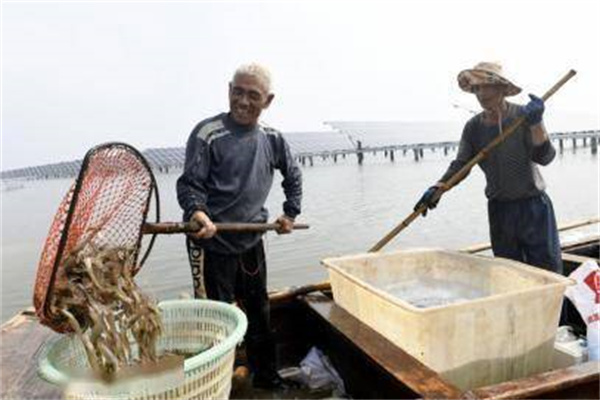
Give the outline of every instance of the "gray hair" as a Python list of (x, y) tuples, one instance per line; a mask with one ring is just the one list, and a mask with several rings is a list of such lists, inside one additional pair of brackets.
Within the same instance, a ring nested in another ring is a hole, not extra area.
[(244, 75), (248, 76), (252, 76), (258, 79), (264, 87), (265, 91), (270, 94), (272, 89), (271, 78), (271, 74), (269, 70), (265, 67), (257, 63), (250, 63), (239, 66), (236, 70), (233, 77), (233, 82), (239, 76)]

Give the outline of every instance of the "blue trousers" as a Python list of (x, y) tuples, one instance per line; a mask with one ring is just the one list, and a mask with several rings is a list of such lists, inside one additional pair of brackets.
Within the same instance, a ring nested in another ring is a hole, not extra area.
[(563, 274), (563, 267), (559, 240), (554, 211), (551, 200), (545, 193), (533, 197), (511, 201), (489, 200), (488, 205), (488, 214), (492, 247), (495, 256), (508, 258), (545, 269), (556, 273)]

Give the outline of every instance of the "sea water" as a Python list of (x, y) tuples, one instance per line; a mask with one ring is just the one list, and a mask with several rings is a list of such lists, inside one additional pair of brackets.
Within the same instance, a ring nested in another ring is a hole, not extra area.
[[(399, 153), (393, 163), (381, 155), (367, 154), (363, 166), (357, 165), (356, 157), (338, 158), (338, 162), (321, 162), (302, 168), (304, 185), (302, 211), (297, 221), (310, 224), (310, 229), (297, 231), (289, 235), (268, 234), (264, 236), (267, 258), (269, 288), (274, 289), (322, 281), (327, 278), (327, 270), (320, 265), (320, 259), (337, 255), (365, 252), (408, 215), (425, 189), (440, 177), (457, 153), (451, 152), (447, 155), (439, 152), (426, 152), (425, 158), (416, 163), (411, 154), (403, 156)], [(27, 181), (21, 189), (0, 193), (2, 206), (0, 243), (1, 265), (1, 321), (5, 321), (24, 308), (31, 306), (31, 295), (41, 251), (60, 201), (73, 183), (73, 178), (63, 180)], [(426, 218), (419, 218), (385, 247), (383, 251), (421, 247), (456, 249), (488, 241), (487, 201), (484, 194), (485, 180), (479, 168), (475, 168), (468, 178), (444, 197), (436, 209), (429, 212)], [(559, 223), (588, 218), (598, 214), (598, 155), (590, 155), (589, 148), (580, 148), (576, 154), (566, 150), (548, 166), (542, 169)], [(159, 300), (176, 298), (182, 293), (192, 293), (192, 281), (183, 235), (161, 235), (156, 241), (146, 263), (136, 278), (142, 288)], [(182, 216), (176, 197), (176, 181), (181, 171), (156, 175), (161, 201), (161, 221), (180, 221)], [(283, 193), (278, 173), (267, 203), (273, 220), (282, 213)], [(148, 222), (155, 221), (154, 215), (149, 215)]]
[(386, 286), (382, 289), (395, 297), (407, 302), (416, 307), (421, 308), (425, 308), (441, 306), (462, 302), (484, 297), (488, 295), (484, 290), (464, 283), (430, 278), (417, 278), (393, 283)]

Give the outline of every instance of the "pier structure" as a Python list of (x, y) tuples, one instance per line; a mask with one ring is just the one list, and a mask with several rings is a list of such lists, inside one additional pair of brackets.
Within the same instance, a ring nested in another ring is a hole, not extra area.
[[(427, 143), (395, 144), (382, 144), (370, 145), (367, 135), (358, 138), (347, 133), (326, 131), (328, 132), (309, 132), (284, 134), (290, 146), (295, 159), (304, 167), (314, 166), (317, 162), (324, 163), (335, 163), (354, 158), (358, 164), (362, 164), (368, 157), (378, 156), (382, 155), (391, 162), (395, 162), (399, 157), (411, 157), (415, 162), (419, 162), (430, 153), (440, 152), (445, 156), (450, 156), (458, 149), (458, 141), (443, 141)], [(0, 171), (0, 179), (5, 181), (72, 178), (77, 176), (81, 167), (81, 160), (70, 161), (3, 171)], [(570, 148), (574, 152), (589, 148), (592, 155), (597, 155), (600, 138), (600, 130), (589, 130), (585, 131), (563, 132), (550, 133), (550, 137), (560, 154)], [(185, 156), (185, 148), (180, 147), (172, 148), (158, 148), (148, 149), (142, 152), (155, 173), (169, 173), (175, 171), (179, 171), (183, 168)]]
[(295, 153), (295, 157), (301, 165), (305, 166), (315, 164), (310, 161), (318, 158), (323, 161), (327, 161), (331, 160), (335, 163), (340, 159), (342, 159), (349, 155), (356, 155), (358, 164), (362, 164), (367, 155), (376, 156), (382, 154), (393, 163), (398, 155), (404, 156), (411, 155), (415, 161), (419, 161), (425, 157), (426, 151), (433, 152), (440, 150), (446, 155), (457, 150), (458, 142), (449, 141), (444, 142), (409, 144), (379, 146), (362, 146), (361, 142), (359, 147), (353, 148), (318, 151), (318, 153), (312, 152), (307, 152)]
[[(372, 146), (364, 145), (362, 141), (358, 141), (359, 145), (345, 149), (323, 150), (317, 152), (311, 151), (299, 152), (295, 153), (296, 159), (304, 166), (312, 166), (314, 163), (306, 161), (318, 157), (322, 160), (332, 160), (335, 164), (342, 154), (344, 158), (348, 155), (356, 156), (357, 163), (361, 165), (364, 161), (366, 155), (375, 155), (382, 154), (392, 162), (396, 160), (396, 155), (403, 156), (410, 156), (417, 162), (426, 157), (427, 152), (434, 153), (439, 150), (446, 156), (458, 149), (459, 141), (448, 141), (424, 143), (401, 144)], [(557, 148), (558, 152), (561, 153), (569, 146), (573, 151), (577, 150), (579, 145), (583, 148), (589, 147), (591, 154), (597, 155), (600, 139), (600, 130), (588, 130), (586, 131), (565, 132), (549, 133), (550, 138)]]

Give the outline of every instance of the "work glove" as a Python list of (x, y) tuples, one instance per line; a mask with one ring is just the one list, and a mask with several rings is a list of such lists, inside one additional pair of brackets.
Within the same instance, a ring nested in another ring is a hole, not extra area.
[(426, 216), (429, 209), (434, 209), (437, 205), (439, 201), (438, 197), (434, 202), (433, 197), (440, 188), (437, 186), (432, 186), (426, 190), (420, 199), (416, 204), (413, 211), (417, 211), (421, 206), (426, 206), (422, 213), (422, 216)]
[(544, 101), (540, 98), (532, 94), (528, 94), (531, 100), (524, 108), (524, 114), (527, 121), (531, 126), (539, 124), (542, 120), (542, 118), (545, 108)]

